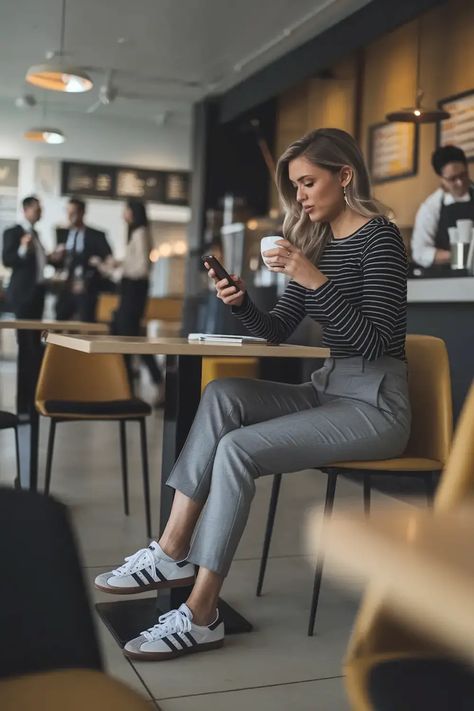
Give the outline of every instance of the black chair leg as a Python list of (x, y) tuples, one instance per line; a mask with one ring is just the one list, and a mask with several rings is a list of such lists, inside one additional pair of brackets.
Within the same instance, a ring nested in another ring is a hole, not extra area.
[(261, 596), (270, 545), (273, 529), (282, 476), (281, 474), (276, 474), (274, 478), (271, 495), (268, 514), (265, 534), (262, 554), (258, 579), (256, 594), (257, 596)]
[(45, 495), (49, 495), (51, 478), (54, 443), (55, 440), (56, 422), (53, 418), (50, 422), (50, 427), (48, 441), (47, 456), (46, 465), (45, 482), (45, 486), (44, 491)]
[(139, 422), (140, 426), (141, 450), (142, 455), (143, 477), (144, 494), (145, 502), (146, 526), (147, 535), (150, 539), (152, 536), (151, 518), (150, 507), (150, 496), (149, 479), (148, 456), (147, 449), (146, 426), (145, 418), (140, 418)]
[(431, 507), (433, 504), (435, 487), (434, 482), (434, 472), (427, 472), (423, 477), (428, 507)]
[(371, 496), (371, 478), (369, 474), (364, 474), (363, 485), (364, 507), (365, 516), (370, 516)]
[(15, 442), (16, 464), (16, 477), (14, 483), (14, 488), (20, 490), (21, 488), (20, 465), (20, 457), (19, 442), (18, 429), (16, 426), (14, 429)]
[[(314, 582), (308, 630), (308, 636), (313, 636), (318, 603), (322, 578), (324, 556), (322, 552), (320, 552), (317, 559)], [(328, 478), (324, 511), (325, 517), (329, 517), (332, 512), (336, 487), (338, 473), (335, 471), (328, 471)]]
[(120, 438), (121, 463), (122, 473), (122, 479), (123, 499), (125, 515), (129, 516), (129, 504), (128, 481), (128, 468), (127, 453), (126, 430), (126, 420), (119, 420)]

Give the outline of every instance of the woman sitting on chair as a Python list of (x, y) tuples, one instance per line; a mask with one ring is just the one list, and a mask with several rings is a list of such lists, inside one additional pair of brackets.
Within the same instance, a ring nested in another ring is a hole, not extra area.
[(319, 129), (288, 146), (277, 165), (277, 182), (285, 213), (283, 235), (278, 247), (264, 253), (272, 271), (286, 273), (291, 279), (282, 297), (269, 313), (259, 311), (248, 296), (244, 282), (235, 275), (238, 291), (209, 271), (220, 299), (231, 307), (251, 333), (277, 344), (286, 340), (306, 314), (323, 325), (323, 343), (332, 353), (321, 368), (313, 373), (310, 382), (298, 385), (232, 378), (211, 382), (204, 391), (190, 434), (167, 482), (176, 491), (171, 514), (160, 540), (137, 552), (116, 570), (97, 576), (96, 586), (112, 593), (140, 593), (147, 589), (191, 584), (194, 578), (194, 564), (200, 567), (190, 596), (180, 608), (160, 617), (156, 625), (129, 642), (123, 652), (132, 658), (159, 660), (223, 645), (224, 627), (216, 607), (219, 593), (246, 524), (257, 477), (320, 467), (335, 461), (392, 458), (403, 453), (411, 429), (405, 353), (407, 257), (398, 228), (386, 218), (387, 210), (372, 197), (368, 174), (360, 149), (350, 135), (339, 129)]

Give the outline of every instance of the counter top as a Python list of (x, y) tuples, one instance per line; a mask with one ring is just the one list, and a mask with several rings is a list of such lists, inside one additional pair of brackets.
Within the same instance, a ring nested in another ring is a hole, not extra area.
[(427, 303), (470, 302), (474, 303), (474, 276), (470, 277), (451, 277), (449, 278), (410, 278), (408, 281), (408, 303)]

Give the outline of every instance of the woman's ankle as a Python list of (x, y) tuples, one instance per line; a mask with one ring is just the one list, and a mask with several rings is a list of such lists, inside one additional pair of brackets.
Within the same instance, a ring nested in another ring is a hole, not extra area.
[(174, 544), (171, 542), (166, 540), (160, 539), (158, 543), (160, 547), (166, 556), (176, 561), (184, 560), (188, 552), (188, 547), (184, 548), (182, 545)]
[(199, 626), (207, 626), (211, 624), (215, 621), (217, 614), (216, 605), (209, 606), (207, 603), (206, 606), (202, 606), (193, 602), (191, 597), (186, 603), (193, 615), (193, 623)]

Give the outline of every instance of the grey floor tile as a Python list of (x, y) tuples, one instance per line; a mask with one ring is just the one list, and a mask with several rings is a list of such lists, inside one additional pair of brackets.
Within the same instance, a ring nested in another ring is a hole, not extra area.
[(254, 624), (254, 632), (227, 637), (224, 649), (160, 663), (135, 662), (135, 667), (156, 699), (284, 683), (308, 679), (337, 676), (341, 674), (341, 663), (357, 607), (357, 601), (342, 594), (328, 583), (323, 585), (318, 621), (318, 634), (311, 638), (306, 636), (313, 572), (312, 560), (300, 558), (282, 558), (274, 560), (269, 568), (265, 595), (260, 599), (255, 598), (256, 561), (236, 561), (226, 582), (222, 596)]
[(291, 708), (295, 711), (349, 711), (349, 706), (344, 693), (343, 682), (341, 678), (329, 679), (263, 687), (259, 688), (178, 698), (158, 701), (162, 711), (208, 711), (210, 707), (217, 710), (234, 711), (240, 711), (244, 709), (263, 711), (287, 711)]

